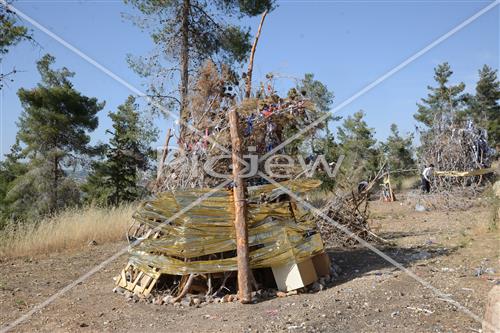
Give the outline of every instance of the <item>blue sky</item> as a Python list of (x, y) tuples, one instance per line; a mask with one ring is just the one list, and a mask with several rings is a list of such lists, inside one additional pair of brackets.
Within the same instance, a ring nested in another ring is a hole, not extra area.
[[(335, 93), (334, 107), (400, 63), (492, 2), (490, 1), (278, 1), (279, 7), (267, 17), (257, 51), (254, 70), (254, 80), (263, 79), (266, 73), (273, 72), (285, 77), (302, 77), (304, 73), (311, 72)], [(470, 92), (474, 90), (478, 69), (487, 64), (497, 69), (499, 65), (499, 20), (500, 10), (497, 6), (369, 92), (341, 110), (340, 115), (346, 116), (360, 109), (366, 110), (368, 124), (376, 129), (376, 137), (383, 140), (388, 134), (390, 123), (397, 123), (402, 133), (414, 131), (413, 115), (416, 110), (416, 102), (427, 94), (427, 85), (433, 85), (433, 67), (447, 60), (454, 71), (453, 82), (463, 81)], [(140, 87), (144, 82), (126, 65), (126, 54), (145, 55), (153, 47), (149, 36), (122, 18), (121, 13), (130, 13), (132, 9), (119, 0), (88, 1), (80, 0), (17, 1), (13, 5), (133, 85)], [(83, 93), (106, 101), (106, 108), (101, 112), (99, 128), (92, 135), (94, 141), (107, 141), (105, 130), (112, 126), (106, 113), (116, 110), (116, 106), (124, 102), (130, 91), (43, 33), (25, 23), (28, 27), (33, 28), (34, 37), (40, 46), (23, 43), (15, 47), (4, 59), (2, 64), (4, 72), (15, 66), (19, 72), (14, 81), (1, 91), (1, 154), (7, 153), (15, 139), (17, 119), (22, 109), (16, 94), (19, 87), (32, 88), (40, 80), (34, 63), (47, 52), (56, 56), (56, 67), (66, 66), (77, 74), (73, 80), (75, 87)], [(162, 131), (158, 143), (163, 142), (163, 134), (171, 124), (171, 120), (155, 119)], [(259, 18), (246, 19), (241, 23), (256, 29)], [(283, 90), (294, 84), (290, 79), (280, 79), (279, 85)]]

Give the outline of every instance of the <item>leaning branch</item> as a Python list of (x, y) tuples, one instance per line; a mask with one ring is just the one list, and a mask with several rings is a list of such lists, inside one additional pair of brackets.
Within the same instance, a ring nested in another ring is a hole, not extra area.
[(252, 47), (250, 57), (246, 81), (246, 89), (245, 98), (250, 98), (252, 81), (253, 64), (256, 48), (261, 32), (262, 27), (266, 16), (268, 12), (266, 9), (262, 15), (261, 19), (256, 36), (255, 35), (255, 40)]

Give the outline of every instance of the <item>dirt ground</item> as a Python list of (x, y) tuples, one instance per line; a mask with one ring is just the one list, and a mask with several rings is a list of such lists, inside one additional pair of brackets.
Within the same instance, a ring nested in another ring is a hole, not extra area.
[[(238, 303), (210, 304), (198, 308), (128, 302), (123, 296), (112, 293), (113, 280), (127, 259), (122, 256), (17, 327), (12, 331), (72, 332), (130, 331), (175, 332), (272, 332), (276, 331), (337, 332), (479, 332), (481, 324), (409, 276), (365, 248), (358, 248), (350, 250), (330, 249), (329, 254), (343, 271), (332, 287), (319, 292), (272, 299), (251, 305), (242, 305)], [(372, 224), (377, 233), (395, 245), (377, 246), (418, 276), (481, 318), (484, 312), (485, 296), (494, 284), (500, 282), (499, 256), (500, 232), (488, 230), (493, 211), (485, 198), (474, 200), (471, 209), (451, 211), (441, 210), (417, 212), (413, 206), (402, 201), (391, 203), (371, 202)], [(0, 321), (3, 325), (17, 318), (125, 246), (126, 242), (87, 247), (78, 253), (63, 253), (41, 258), (6, 260), (0, 261)]]

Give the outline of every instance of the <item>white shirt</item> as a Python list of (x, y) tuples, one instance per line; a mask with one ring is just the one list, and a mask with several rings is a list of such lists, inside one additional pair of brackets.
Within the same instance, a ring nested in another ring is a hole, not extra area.
[(433, 172), (433, 168), (432, 167), (428, 167), (423, 170), (422, 175), (427, 181), (430, 181), (430, 179), (429, 179)]

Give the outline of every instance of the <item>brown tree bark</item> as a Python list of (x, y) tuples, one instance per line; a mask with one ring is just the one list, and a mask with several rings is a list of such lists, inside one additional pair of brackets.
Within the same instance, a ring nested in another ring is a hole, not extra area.
[(250, 98), (251, 93), (252, 77), (253, 68), (253, 64), (256, 48), (261, 32), (262, 27), (266, 16), (268, 12), (266, 9), (262, 15), (260, 23), (258, 29), (251, 51), (247, 73), (246, 84), (246, 89), (245, 98)]
[(186, 126), (186, 122), (188, 121), (189, 117), (187, 106), (188, 91), (189, 79), (189, 18), (191, 7), (190, 0), (184, 0), (183, 3), (182, 13), (181, 34), (181, 55), (180, 53), (181, 60), (181, 100), (180, 113), (179, 136), (182, 140), (184, 137)]
[(168, 150), (169, 142), (170, 140), (173, 135), (171, 133), (171, 129), (169, 128), (167, 132), (166, 137), (164, 148), (162, 152), (162, 155), (160, 160), (159, 163), (157, 174), (157, 178), (154, 186), (155, 190), (158, 188), (162, 173), (163, 169), (164, 163), (168, 154), (169, 148)]
[(249, 262), (248, 233), (247, 221), (246, 190), (246, 185), (242, 176), (243, 166), (241, 162), (243, 156), (240, 131), (239, 128), (238, 115), (236, 110), (230, 110), (229, 115), (230, 132), (232, 145), (233, 180), (234, 184), (233, 192), (235, 209), (235, 219), (234, 223), (236, 232), (237, 252), (238, 278), (238, 295), (241, 303), (251, 303), (251, 272)]
[(52, 197), (52, 201), (51, 206), (49, 210), (52, 214), (53, 213), (57, 210), (58, 200), (58, 187), (59, 177), (58, 173), (59, 167), (59, 160), (57, 154), (57, 147), (55, 150), (53, 162), (53, 171), (52, 169), (53, 174)]

